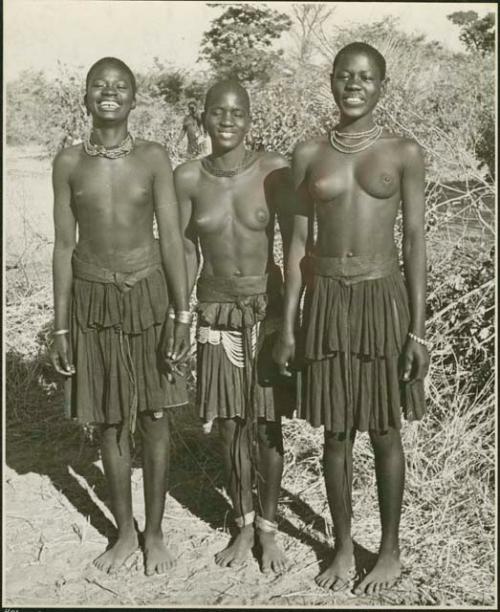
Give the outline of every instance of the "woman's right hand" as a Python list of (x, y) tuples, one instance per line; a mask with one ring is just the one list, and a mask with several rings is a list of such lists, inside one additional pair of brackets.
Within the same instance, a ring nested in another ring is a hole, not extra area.
[(50, 354), (51, 363), (57, 372), (65, 376), (71, 376), (76, 372), (75, 367), (70, 363), (69, 356), (69, 347), (68, 338), (66, 334), (54, 336), (53, 343)]
[(272, 355), (273, 359), (278, 365), (280, 374), (284, 376), (291, 377), (292, 373), (289, 368), (290, 362), (295, 358), (295, 340), (293, 335), (288, 335), (280, 334), (273, 348)]

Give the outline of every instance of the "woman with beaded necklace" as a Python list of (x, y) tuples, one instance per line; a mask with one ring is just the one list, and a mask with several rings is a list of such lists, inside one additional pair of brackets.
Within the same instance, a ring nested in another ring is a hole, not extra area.
[[(277, 529), (276, 516), (283, 464), (281, 415), (292, 413), (295, 406), (294, 387), (278, 376), (272, 377), (272, 351), (282, 312), (282, 276), (273, 256), (275, 218), (279, 220), (286, 258), (291, 231), (290, 214), (294, 193), (287, 160), (277, 153), (266, 151), (257, 153), (245, 148), (245, 138), (250, 126), (250, 103), (247, 91), (235, 80), (216, 82), (206, 94), (203, 121), (212, 143), (212, 153), (204, 158), (187, 162), (177, 167), (174, 174), (176, 190), (179, 200), (190, 282), (193, 287), (196, 282), (198, 301), (197, 400), (206, 431), (216, 419), (223, 443), (229, 493), (233, 504), (236, 533), (229, 545), (216, 555), (216, 563), (222, 567), (239, 565), (246, 559), (256, 540), (260, 547), (262, 571), (280, 572), (285, 569), (285, 558), (275, 539)], [(252, 497), (252, 484), (257, 481), (257, 504)], [(202, 255), (204, 264), (197, 282), (198, 263)]]
[[(382, 530), (382, 536), (376, 564), (355, 584), (355, 592), (372, 594), (395, 583), (401, 572), (399, 541), (399, 528), (404, 482), (404, 456), (400, 437), (401, 407), (406, 419), (421, 419), (424, 413), (423, 381), (429, 364), (425, 327), (426, 260), (424, 233), (424, 162), (419, 145), (411, 139), (399, 137), (374, 123), (373, 111), (385, 87), (385, 59), (369, 44), (355, 42), (341, 49), (335, 57), (331, 79), (332, 92), (340, 113), (340, 120), (329, 136), (299, 144), (293, 154), (293, 173), (299, 201), (286, 273), (284, 324), (273, 354), (284, 374), (295, 355), (294, 323), (298, 307), (302, 281), (300, 263), (305, 255), (314, 216), (317, 221), (317, 236), (310, 256), (306, 260), (306, 293), (304, 305), (302, 337), (303, 381), (300, 414), (314, 426), (324, 425), (324, 475), (335, 535), (334, 557), (328, 568), (315, 579), (320, 586), (342, 590), (354, 576), (354, 548), (351, 532), (352, 449), (356, 431), (368, 431), (373, 445)], [(403, 222), (403, 260), (406, 283), (400, 272), (393, 230), (401, 201)]]
[[(104, 572), (115, 572), (140, 545), (132, 510), (130, 436), (138, 425), (142, 438), (146, 522), (142, 541), (147, 575), (165, 572), (174, 561), (163, 540), (162, 527), (169, 453), (169, 418), (164, 412), (170, 407), (188, 403), (184, 379), (172, 373), (189, 349), (189, 321), (186, 268), (171, 166), (167, 153), (161, 145), (132, 137), (128, 132), (128, 117), (135, 104), (135, 78), (129, 67), (120, 60), (108, 57), (97, 61), (89, 70), (86, 81), (85, 105), (92, 118), (92, 131), (82, 144), (66, 148), (56, 156), (53, 167), (55, 240), (53, 258), (55, 317), (54, 343), (51, 358), (56, 370), (67, 377), (67, 415), (83, 423), (97, 424), (101, 430), (102, 459), (110, 490), (112, 510), (118, 527), (118, 539), (93, 562)], [(166, 279), (177, 311), (175, 326), (167, 318), (168, 296)], [(153, 217), (157, 219), (160, 240), (154, 240)]]

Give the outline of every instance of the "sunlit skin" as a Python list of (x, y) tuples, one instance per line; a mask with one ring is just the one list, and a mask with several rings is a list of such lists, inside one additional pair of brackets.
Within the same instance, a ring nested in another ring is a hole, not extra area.
[[(153, 217), (157, 219), (163, 264), (175, 306), (180, 310), (187, 310), (187, 279), (171, 165), (166, 150), (159, 144), (137, 139), (133, 151), (127, 156), (117, 159), (88, 156), (80, 144), (63, 150), (55, 158), (53, 171), (55, 239), (53, 263), (55, 310), (55, 329), (68, 329), (72, 279), (71, 256), (77, 245), (81, 256), (101, 267), (118, 272), (131, 272), (154, 248)], [(169, 442), (168, 418), (153, 420), (150, 415), (140, 414), (138, 426), (144, 441), (144, 482), (146, 506), (145, 561), (147, 574), (164, 572), (172, 565), (173, 560), (164, 543), (161, 527), (165, 497)], [(134, 84), (129, 73), (116, 61), (110, 60), (96, 65), (89, 75), (84, 103), (92, 119), (92, 141), (110, 148), (118, 146), (126, 137), (128, 116), (135, 105)], [(106, 572), (115, 572), (138, 546), (138, 537), (133, 522), (130, 479), (131, 463), (128, 436), (122, 436), (120, 453), (116, 426), (103, 427), (101, 442), (103, 464), (110, 488), (112, 507), (118, 528), (118, 539), (114, 545), (95, 560), (95, 566)], [(170, 360), (183, 359), (189, 349), (189, 327), (179, 324), (167, 337), (163, 352)], [(52, 356), (53, 365), (60, 374), (70, 375), (76, 370), (70, 362), (67, 335), (56, 335)]]
[[(175, 169), (175, 183), (181, 209), (181, 221), (185, 236), (185, 246), (191, 287), (195, 282), (200, 252), (203, 256), (204, 273), (218, 277), (255, 276), (264, 274), (273, 257), (274, 219), (278, 217), (286, 254), (291, 230), (291, 216), (287, 213), (294, 196), (289, 168), (286, 160), (278, 153), (262, 152), (255, 163), (242, 173), (230, 178), (213, 176), (206, 171), (198, 160), (187, 162)], [(205, 107), (204, 124), (211, 139), (213, 165), (221, 169), (233, 169), (240, 163), (245, 153), (244, 138), (250, 126), (248, 99), (241, 87), (233, 82), (222, 82), (210, 90)], [(264, 518), (274, 522), (276, 512), (283, 466), (281, 423), (259, 421), (259, 471), (263, 478), (260, 486)], [(285, 556), (277, 545), (273, 533), (255, 532), (252, 524), (240, 530), (233, 544), (216, 555), (216, 563), (221, 566), (232, 566), (240, 564), (246, 559), (257, 535), (263, 551), (262, 570), (279, 572), (285, 569)], [(249, 455), (239, 471), (231, 460), (231, 452), (236, 424), (235, 419), (219, 419), (219, 429), (222, 437), (231, 498), (236, 516), (242, 516), (253, 509)], [(240, 498), (237, 485), (238, 480), (243, 490)]]
[[(331, 257), (390, 254), (394, 248), (394, 226), (401, 201), (403, 216), (403, 258), (409, 296), (411, 321), (410, 328), (419, 338), (425, 338), (425, 305), (426, 263), (424, 233), (424, 165), (421, 149), (415, 141), (397, 136), (384, 130), (380, 139), (364, 151), (352, 154), (344, 154), (334, 149), (326, 136), (299, 144), (293, 154), (293, 176), (300, 203), (294, 219), (294, 228), (286, 273), (285, 310), (283, 329), (273, 355), (284, 374), (295, 355), (294, 325), (302, 282), (299, 264), (309, 248), (308, 218), (315, 210), (318, 222), (318, 233), (314, 251), (316, 255)], [(382, 528), (382, 539), (375, 567), (356, 585), (355, 592), (371, 594), (393, 585), (401, 573), (398, 535), (404, 483), (404, 458), (399, 431), (391, 427), (386, 434), (369, 431), (374, 453)], [(344, 482), (344, 457), (348, 456), (348, 469), (352, 474), (352, 448), (355, 432), (346, 439), (333, 432), (325, 431), (324, 474), (335, 534), (335, 549), (332, 564), (315, 579), (323, 587), (339, 590), (348, 585), (354, 569), (354, 550), (351, 534), (351, 521)], [(341, 115), (336, 129), (343, 132), (362, 132), (374, 127), (373, 110), (386, 87), (379, 66), (370, 52), (350, 51), (339, 55), (331, 80), (331, 89)], [(424, 379), (429, 363), (428, 349), (408, 337), (403, 350), (401, 378), (405, 381)]]

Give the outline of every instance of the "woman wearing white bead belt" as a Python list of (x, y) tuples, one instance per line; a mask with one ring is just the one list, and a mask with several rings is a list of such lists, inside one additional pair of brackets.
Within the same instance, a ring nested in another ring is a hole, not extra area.
[[(356, 431), (369, 431), (374, 453), (382, 526), (382, 539), (376, 565), (356, 582), (355, 592), (372, 594), (395, 583), (401, 572), (398, 535), (404, 483), (404, 456), (400, 438), (401, 410), (407, 419), (421, 419), (424, 413), (423, 379), (429, 366), (425, 329), (426, 256), (424, 234), (424, 163), (419, 145), (411, 139), (396, 136), (374, 122), (373, 111), (386, 86), (384, 57), (376, 49), (364, 43), (353, 43), (340, 50), (334, 61), (330, 86), (341, 117), (329, 136), (298, 144), (293, 155), (293, 175), (299, 198), (286, 274), (284, 325), (273, 355), (284, 372), (295, 353), (294, 323), (299, 301), (301, 283), (300, 262), (305, 255), (311, 219), (317, 217), (318, 237), (306, 265), (306, 295), (303, 320), (304, 364), (300, 415), (315, 426), (325, 425), (324, 474), (335, 534), (334, 560), (317, 579), (319, 585), (339, 591), (354, 577), (354, 549), (351, 533), (352, 448)], [(401, 201), (403, 217), (403, 256), (405, 280), (400, 272), (393, 230)]]

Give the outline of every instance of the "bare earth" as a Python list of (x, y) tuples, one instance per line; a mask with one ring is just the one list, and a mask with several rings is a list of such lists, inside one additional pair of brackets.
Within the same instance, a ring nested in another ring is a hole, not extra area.
[[(6, 214), (7, 312), (6, 339), (7, 394), (3, 516), (4, 520), (4, 606), (156, 606), (299, 606), (358, 607), (415, 605), (494, 606), (494, 570), (495, 558), (490, 494), (473, 475), (459, 475), (461, 443), (452, 447), (449, 436), (461, 441), (473, 434), (450, 413), (449, 422), (439, 423), (430, 411), (425, 423), (406, 425), (404, 433), (408, 470), (401, 529), (403, 574), (395, 589), (377, 596), (354, 596), (350, 589), (340, 593), (325, 591), (313, 581), (331, 557), (332, 533), (321, 471), (322, 433), (296, 420), (285, 422), (286, 463), (279, 509), (280, 542), (287, 553), (291, 569), (281, 576), (262, 574), (255, 553), (241, 569), (219, 568), (213, 556), (227, 545), (230, 535), (230, 509), (223, 491), (224, 480), (218, 434), (203, 435), (193, 406), (172, 413), (172, 446), (171, 476), (163, 527), (177, 564), (167, 574), (145, 577), (142, 553), (136, 552), (116, 575), (106, 575), (91, 565), (94, 558), (102, 552), (115, 532), (97, 445), (79, 428), (63, 419), (61, 388), (57, 378), (44, 363), (43, 340), (51, 318), (50, 254), (52, 241), (50, 161), (33, 158), (33, 150), (7, 156)], [(372, 458), (366, 435), (356, 443), (353, 503), (357, 569), (360, 576), (374, 564), (380, 533)], [(133, 473), (133, 502), (139, 529), (143, 528), (144, 514), (139, 441)], [(438, 453), (447, 445), (456, 455), (456, 461)]]

